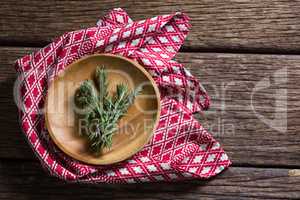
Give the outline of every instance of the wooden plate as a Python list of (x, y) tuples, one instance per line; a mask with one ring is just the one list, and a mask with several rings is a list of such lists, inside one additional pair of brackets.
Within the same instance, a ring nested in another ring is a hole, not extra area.
[[(47, 128), (52, 139), (60, 149), (70, 156), (80, 161), (92, 164), (110, 164), (118, 162), (128, 158), (140, 150), (149, 141), (158, 122), (160, 113), (160, 100), (158, 88), (152, 78), (141, 65), (136, 62), (120, 56), (107, 54), (95, 54), (81, 59), (68, 66), (65, 71), (56, 77), (52, 82), (49, 88), (46, 103), (46, 111), (45, 115)], [(132, 89), (143, 83), (143, 89), (140, 95), (136, 99), (133, 105), (129, 109), (127, 115), (122, 118), (119, 122), (119, 130), (113, 137), (113, 146), (109, 149), (103, 149), (100, 155), (97, 156), (90, 151), (88, 145), (86, 138), (79, 136), (78, 129), (79, 122), (76, 118), (77, 115), (74, 110), (74, 95), (75, 91), (84, 80), (91, 79), (94, 75), (97, 66), (103, 66), (108, 70), (108, 79), (110, 86), (108, 89), (110, 93), (115, 92), (115, 86), (120, 83), (125, 83)]]

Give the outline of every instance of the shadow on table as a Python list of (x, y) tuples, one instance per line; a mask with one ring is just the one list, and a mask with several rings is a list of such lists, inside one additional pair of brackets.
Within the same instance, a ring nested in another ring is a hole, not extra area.
[(18, 120), (18, 112), (17, 107), (14, 101), (13, 92), (13, 88), (15, 80), (15, 75), (4, 75), (9, 76), (4, 79), (6, 80), (1, 80), (0, 85), (0, 105), (1, 103), (0, 112), (0, 154), (0, 158), (8, 158), (12, 159), (16, 158), (27, 159), (29, 158), (32, 159), (33, 155), (30, 149), (25, 140), (25, 138), (22, 134)]

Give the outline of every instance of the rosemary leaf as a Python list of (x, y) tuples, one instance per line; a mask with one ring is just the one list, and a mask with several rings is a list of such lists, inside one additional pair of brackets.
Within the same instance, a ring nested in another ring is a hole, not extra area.
[(141, 90), (141, 86), (132, 91), (128, 89), (127, 85), (123, 84), (118, 84), (116, 87), (116, 92), (112, 97), (108, 95), (108, 90), (107, 72), (104, 67), (97, 67), (95, 74), (94, 80), (98, 90), (98, 95), (94, 85), (91, 80), (87, 80), (82, 83), (75, 93), (75, 102), (78, 107), (83, 109), (90, 108), (86, 110), (88, 112), (81, 116), (87, 121), (88, 128), (87, 131), (82, 132), (80, 129), (80, 133), (87, 138), (90, 144), (90, 149), (98, 155), (103, 148), (110, 148), (112, 145), (112, 139), (114, 134), (118, 129), (117, 123), (121, 117), (125, 115), (129, 108), (134, 102), (134, 100)]

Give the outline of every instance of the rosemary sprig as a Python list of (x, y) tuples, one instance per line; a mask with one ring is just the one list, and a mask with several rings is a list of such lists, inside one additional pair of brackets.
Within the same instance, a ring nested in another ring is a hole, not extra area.
[(107, 72), (104, 67), (97, 67), (94, 79), (95, 79), (96, 88), (91, 80), (87, 80), (82, 83), (75, 93), (75, 102), (78, 107), (82, 109), (87, 109), (84, 115), (80, 115), (80, 119), (84, 119), (86, 123), (85, 131), (79, 130), (80, 134), (88, 138), (91, 150), (97, 154), (104, 148), (110, 148), (112, 144), (112, 138), (114, 133), (118, 130), (117, 123), (121, 117), (125, 115), (129, 107), (133, 104), (136, 97), (141, 91), (141, 86), (132, 91), (128, 89), (127, 85), (123, 84), (118, 84), (116, 87), (116, 91), (113, 96), (109, 96), (107, 91), (108, 85), (107, 76)]
[(83, 82), (79, 88), (79, 89), (76, 90), (75, 95), (75, 102), (77, 106), (82, 109), (90, 108), (91, 106), (95, 105), (97, 97), (97, 94), (94, 86), (91, 80), (87, 80)]

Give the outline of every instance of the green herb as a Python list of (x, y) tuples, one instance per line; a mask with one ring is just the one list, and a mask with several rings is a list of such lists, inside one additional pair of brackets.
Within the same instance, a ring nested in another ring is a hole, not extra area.
[(95, 75), (95, 87), (92, 80), (87, 80), (82, 83), (75, 93), (75, 103), (80, 109), (85, 111), (84, 113), (79, 115), (79, 119), (85, 121), (85, 128), (79, 131), (81, 135), (87, 137), (90, 145), (91, 150), (97, 154), (99, 154), (102, 148), (110, 148), (112, 144), (112, 139), (113, 135), (118, 129), (117, 123), (121, 117), (125, 115), (128, 109), (134, 102), (135, 97), (141, 92), (141, 88), (139, 87), (130, 92), (126, 84), (118, 84), (116, 87), (116, 91), (113, 96), (109, 96), (107, 91), (108, 85), (107, 76), (107, 72), (104, 67), (97, 67)]

